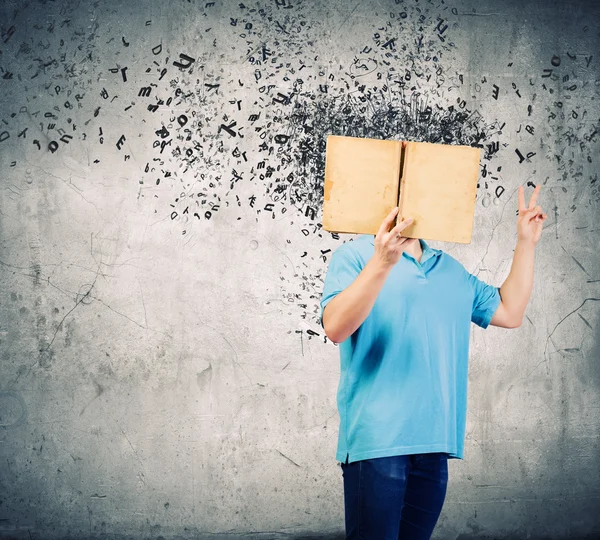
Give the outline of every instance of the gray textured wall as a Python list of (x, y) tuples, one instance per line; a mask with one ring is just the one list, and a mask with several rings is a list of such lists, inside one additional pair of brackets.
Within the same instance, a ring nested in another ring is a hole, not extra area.
[(0, 202), (0, 537), (5, 538), (228, 538), (249, 533), (258, 538), (334, 537), (343, 534), (342, 475), (334, 457), (338, 426), (335, 398), (340, 358), (318, 324), (318, 306), (329, 255), (347, 236), (336, 237), (320, 229), (325, 137), (328, 133), (479, 145), (484, 149), (472, 244), (431, 243), (460, 259), (468, 270), (498, 287), (507, 276), (516, 239), (517, 186), (542, 183), (540, 203), (549, 216), (537, 250), (534, 289), (523, 326), (514, 330), (472, 328), (466, 460), (452, 460), (447, 498), (434, 538), (600, 538), (600, 387), (598, 218), (600, 143), (600, 8), (598, 2), (434, 0), (320, 1), (297, 0), (84, 2), (4, 0), (0, 6)]

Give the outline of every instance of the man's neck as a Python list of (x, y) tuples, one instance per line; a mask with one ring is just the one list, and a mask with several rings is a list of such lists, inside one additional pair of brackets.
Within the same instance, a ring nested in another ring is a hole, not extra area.
[(423, 252), (420, 241), (418, 241), (407, 248), (405, 251), (412, 256), (420, 263)]

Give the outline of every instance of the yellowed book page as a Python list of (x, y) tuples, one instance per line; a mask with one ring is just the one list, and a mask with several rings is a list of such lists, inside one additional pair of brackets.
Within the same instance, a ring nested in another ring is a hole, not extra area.
[(323, 214), (323, 227), (326, 231), (359, 234), (376, 234), (383, 220), (396, 205), (398, 197), (401, 150), (401, 142), (329, 135), (327, 139), (326, 153)]
[(404, 230), (403, 234), (408, 237), (462, 243), (470, 243), (475, 209), (477, 183), (479, 175), (480, 149), (464, 146), (416, 142), (408, 142), (405, 151), (403, 168), (401, 177), (399, 199), (399, 220), (411, 216), (415, 222)]

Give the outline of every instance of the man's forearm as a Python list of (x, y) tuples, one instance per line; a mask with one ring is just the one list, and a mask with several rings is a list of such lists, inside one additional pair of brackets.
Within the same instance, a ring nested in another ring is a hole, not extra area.
[(323, 326), (326, 334), (333, 342), (338, 343), (345, 341), (348, 337), (354, 333), (367, 317), (371, 311), (379, 293), (392, 267), (383, 263), (372, 257), (351, 285), (346, 288), (326, 305), (323, 315)]
[(520, 324), (524, 315), (533, 287), (535, 244), (535, 243), (525, 240), (518, 240), (515, 248), (512, 265), (509, 274), (500, 289), (500, 293), (503, 303), (513, 319)]

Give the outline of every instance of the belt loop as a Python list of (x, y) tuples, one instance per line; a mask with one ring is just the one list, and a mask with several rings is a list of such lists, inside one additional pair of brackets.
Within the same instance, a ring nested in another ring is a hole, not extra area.
[(345, 465), (348, 465), (349, 455), (349, 453), (347, 453), (347, 456), (346, 460)]

